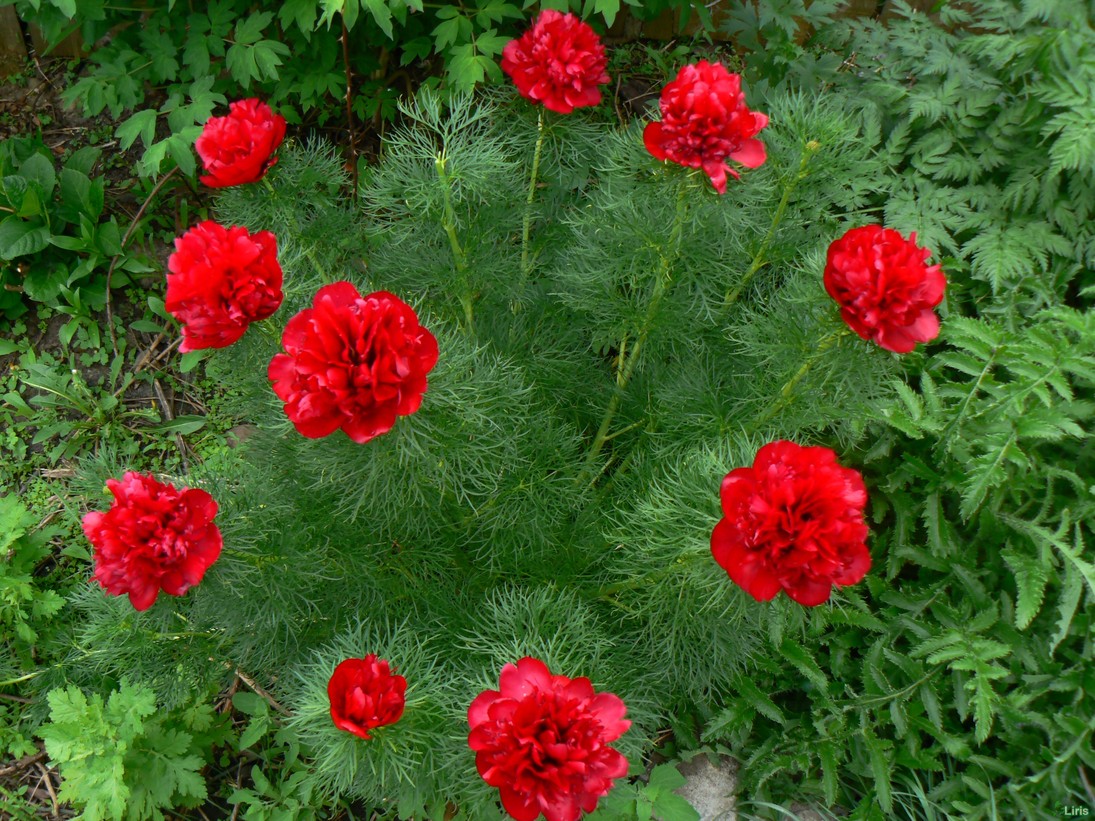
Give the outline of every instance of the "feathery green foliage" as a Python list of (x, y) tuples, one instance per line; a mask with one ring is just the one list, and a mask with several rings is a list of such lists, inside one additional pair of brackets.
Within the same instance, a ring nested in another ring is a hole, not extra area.
[[(41, 683), (73, 680), (99, 688), (125, 674), (147, 685), (169, 706), (238, 669), (269, 684), (293, 714), (278, 733), (297, 740), (312, 762), (306, 789), (327, 797), (349, 796), (415, 816), (456, 805), (464, 819), (497, 817), (497, 793), (478, 778), (467, 742), (466, 708), (477, 692), (496, 686), (501, 667), (528, 654), (623, 698), (634, 726), (618, 743), (637, 771), (657, 732), (689, 705), (729, 697), (762, 646), (768, 619), (709, 559), (707, 544), (718, 513), (717, 485), (730, 469), (750, 462), (762, 439), (751, 429), (834, 324), (835, 310), (820, 285), (821, 251), (846, 213), (860, 208), (877, 189), (881, 169), (853, 116), (839, 104), (797, 93), (770, 98), (769, 162), (721, 197), (694, 173), (654, 162), (634, 127), (613, 133), (550, 117), (545, 122), (542, 183), (531, 209), (530, 254), (520, 253), (532, 125), (512, 96), (442, 101), (426, 93), (404, 104), (404, 124), (392, 131), (383, 161), (363, 174), (357, 205), (331, 194), (342, 175), (338, 158), (320, 145), (287, 145), (269, 183), (224, 192), (217, 205), (221, 222), (276, 230), (288, 288), (283, 318), (308, 305), (317, 287), (345, 277), (364, 291), (388, 289), (411, 301), (443, 351), (421, 409), (363, 447), (338, 434), (316, 441), (297, 435), (265, 383), (266, 365), (279, 346), (273, 329), (255, 328), (239, 343), (207, 360), (208, 372), (241, 383), (236, 411), (258, 424), (234, 461), (199, 467), (186, 483), (204, 485), (219, 501), (225, 551), (199, 587), (140, 614), (94, 590), (79, 602), (86, 619), (75, 636), (86, 660), (73, 657)], [(831, 427), (851, 442), (862, 436), (875, 399), (893, 394), (894, 357), (862, 341), (845, 340), (813, 371), (808, 393), (778, 405), (778, 423), (790, 434), (813, 438)], [(383, 653), (409, 681), (406, 716), (366, 744), (331, 725), (325, 683), (339, 660), (371, 652)], [(635, 806), (674, 804), (649, 784)]]

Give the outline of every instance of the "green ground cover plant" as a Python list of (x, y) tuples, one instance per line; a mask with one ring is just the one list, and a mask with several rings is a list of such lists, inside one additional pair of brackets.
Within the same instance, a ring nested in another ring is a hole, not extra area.
[(66, 100), (93, 116), (107, 110), (120, 123), (116, 134), (125, 149), (139, 138), (146, 149), (137, 171), (150, 177), (177, 166), (187, 175), (196, 169), (190, 146), (215, 107), (243, 90), (273, 102), (292, 123), (338, 123), (354, 137), (354, 121), (380, 123), (395, 116), (397, 100), (424, 80), (458, 91), (503, 79), (498, 63), (503, 46), (522, 29), (536, 8), (568, 9), (611, 26), (621, 9), (648, 20), (669, 9), (681, 19), (693, 18), (710, 27), (712, 18), (705, 4), (689, 0), (558, 0), (541, 3), (481, 0), (465, 3), (424, 3), (418, 0), (303, 0), (260, 5), (246, 0), (218, 0), (208, 3), (149, 0), (117, 5), (98, 0), (1, 0), (0, 5), (14, 5), (23, 19), (40, 26), (49, 43), (56, 43), (78, 30), (87, 44), (100, 44), (88, 54), (93, 67), (66, 91)]
[[(214, 220), (276, 235), (285, 303), (224, 350), (188, 352), (186, 363), (233, 387), (219, 413), (254, 426), (240, 447), (154, 468), (155, 452), (78, 445), (82, 458), (64, 525), (72, 541), (60, 585), (35, 574), (59, 536), (9, 497), (0, 512), (14, 524), (5, 559), (10, 622), (35, 635), (11, 640), (8, 686), (37, 702), (0, 729), (14, 757), (37, 730), (88, 817), (148, 817), (204, 795), (196, 775), (230, 774), (212, 800), (245, 818), (314, 818), (365, 808), (396, 819), (504, 817), (469, 744), (469, 703), (498, 686), (501, 669), (530, 656), (623, 700), (631, 726), (615, 743), (630, 765), (590, 818), (695, 818), (673, 795), (677, 772), (650, 755), (731, 754), (738, 759), (742, 806), (764, 818), (799, 799), (857, 818), (1047, 818), (1094, 805), (1091, 604), (1095, 591), (1090, 475), (1095, 342), (1090, 310), (1094, 147), (1086, 130), (1095, 65), (1095, 32), (1080, 5), (1059, 0), (942, 3), (933, 18), (904, 7), (885, 23), (839, 19), (837, 3), (745, 5), (724, 23), (739, 43), (748, 106), (767, 115), (764, 161), (715, 193), (717, 171), (656, 162), (657, 137), (638, 123), (610, 127), (583, 112), (544, 111), (505, 89), (447, 97), (428, 88), (400, 102), (379, 160), (362, 168), (356, 187), (334, 145), (291, 137), (263, 179), (217, 192)], [(872, 569), (816, 607), (783, 596), (756, 602), (712, 558), (722, 479), (777, 439), (829, 447), (864, 476)], [(356, 429), (306, 436), (270, 365), (291, 348), (285, 323), (316, 306), (316, 291), (342, 282), (406, 299), (440, 350), (419, 407), (362, 444)], [(82, 582), (91, 550), (75, 531), (84, 510), (106, 510), (105, 481), (148, 467), (162, 480), (211, 493), (224, 546), (198, 585), (146, 608)], [(827, 291), (832, 242), (849, 228), (876, 223), (916, 235), (948, 277), (940, 337), (900, 356), (850, 332)], [(407, 688), (400, 717), (368, 726), (371, 739), (337, 726), (330, 680), (342, 661), (387, 658)], [(144, 752), (108, 769), (81, 757), (81, 749), (122, 733)], [(177, 333), (166, 317), (183, 313), (169, 292), (146, 319), (149, 332)], [(56, 394), (72, 393), (78, 378), (56, 361)], [(108, 797), (139, 785), (142, 803), (111, 807)], [(129, 723), (102, 719), (111, 710), (134, 713)], [(176, 153), (194, 139), (176, 128)]]

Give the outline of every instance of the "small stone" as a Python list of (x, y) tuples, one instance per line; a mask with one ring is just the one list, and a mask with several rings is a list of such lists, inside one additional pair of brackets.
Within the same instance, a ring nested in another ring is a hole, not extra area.
[(686, 783), (674, 792), (687, 801), (700, 813), (700, 821), (736, 821), (735, 801), (737, 762), (732, 758), (725, 756), (719, 757), (717, 765), (712, 763), (707, 755), (697, 755), (696, 757), (678, 766), (678, 770), (686, 778)]

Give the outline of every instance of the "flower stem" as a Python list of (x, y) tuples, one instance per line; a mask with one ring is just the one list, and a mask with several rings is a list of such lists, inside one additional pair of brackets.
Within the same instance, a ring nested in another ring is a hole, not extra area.
[(735, 287), (727, 292), (723, 305), (723, 312), (727, 311), (737, 300), (760, 268), (767, 262), (766, 255), (785, 214), (791, 198), (798, 185), (807, 175), (807, 167), (812, 156), (821, 147), (817, 141), (811, 140), (806, 145), (797, 171), (786, 184), (769, 229), (760, 247), (745, 274)]
[[(314, 249), (305, 243), (301, 243), (304, 255), (312, 264), (320, 276), (322, 281), (327, 284), (331, 284), (333, 281), (319, 261), (315, 253)], [(295, 214), (289, 210), (289, 218), (291, 222), (293, 231), (298, 241), (303, 231)], [(268, 177), (264, 175), (262, 182), (274, 200), (278, 200), (279, 196)]]
[(672, 283), (672, 267), (679, 255), (687, 202), (686, 197), (690, 187), (691, 178), (687, 178), (679, 185), (674, 222), (667, 246), (661, 254), (661, 263), (653, 293), (637, 337), (631, 349), (627, 350), (626, 335), (621, 341), (617, 365), (616, 386), (587, 455), (579, 483), (583, 483), (593, 470), (597, 458), (605, 443), (615, 435), (609, 433), (612, 422), (618, 410), (625, 391), (633, 375), (661, 304)]
[[(541, 106), (538, 118), (538, 134), (535, 146), (525, 210), (523, 221), (521, 267), (521, 286), (518, 290), (518, 295), (522, 293), (530, 272), (529, 259), (529, 244), (531, 221), (531, 209), (535, 196), (539, 167), (541, 159), (545, 133), (544, 122), (544, 110)], [(514, 307), (515, 311), (519, 308), (516, 301)]]
[(751, 430), (755, 431), (759, 427), (770, 420), (781, 410), (791, 402), (795, 389), (819, 358), (839, 340), (851, 334), (851, 329), (844, 327), (822, 338), (818, 343), (816, 350), (806, 359), (798, 370), (785, 384), (781, 390), (779, 395), (752, 424)]
[(435, 168), (442, 186), (443, 204), (442, 227), (448, 238), (456, 269), (463, 279), (465, 288), (464, 292), (459, 299), (463, 310), (467, 333), (474, 335), (473, 299), (467, 274), (468, 270), (466, 253), (459, 241), (456, 231), (456, 217), (452, 200), (450, 178), (447, 173), (447, 158), (443, 151), (435, 159)]
[(642, 575), (620, 582), (602, 587), (598, 593), (598, 598), (610, 600), (619, 593), (624, 591), (638, 588), (645, 585), (657, 582), (666, 577), (676, 570), (689, 566), (707, 557), (710, 553), (698, 552), (686, 552), (677, 557), (674, 561), (661, 566)]

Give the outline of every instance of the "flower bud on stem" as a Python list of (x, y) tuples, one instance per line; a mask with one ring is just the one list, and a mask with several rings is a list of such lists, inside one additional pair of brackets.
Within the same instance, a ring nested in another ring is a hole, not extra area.
[(466, 330), (470, 335), (474, 335), (473, 298), (467, 276), (467, 259), (466, 254), (457, 237), (455, 212), (452, 201), (450, 178), (447, 172), (447, 157), (443, 151), (435, 159), (435, 168), (442, 186), (443, 202), (442, 227), (448, 238), (454, 261), (454, 265), (464, 282), (464, 292), (459, 299), (464, 313)]
[(724, 315), (737, 300), (760, 268), (767, 262), (766, 255), (784, 216), (792, 195), (801, 180), (808, 176), (807, 167), (811, 158), (821, 147), (817, 141), (811, 140), (805, 146), (797, 172), (790, 179), (786, 185), (769, 229), (760, 247), (745, 274), (735, 287), (727, 292), (722, 308)]

